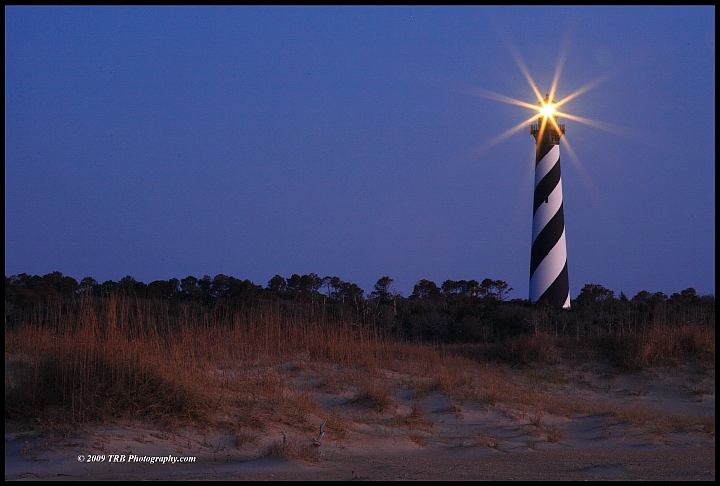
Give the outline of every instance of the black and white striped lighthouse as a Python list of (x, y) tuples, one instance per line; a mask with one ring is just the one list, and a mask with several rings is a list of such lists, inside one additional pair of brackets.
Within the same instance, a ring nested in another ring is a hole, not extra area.
[(570, 308), (570, 301), (566, 243), (559, 150), (560, 137), (565, 133), (565, 126), (556, 122), (557, 116), (553, 110), (554, 103), (547, 94), (545, 99), (540, 104), (542, 113), (537, 124), (530, 125), (530, 131), (536, 141), (535, 184), (534, 194), (529, 296), (531, 301), (556, 307)]

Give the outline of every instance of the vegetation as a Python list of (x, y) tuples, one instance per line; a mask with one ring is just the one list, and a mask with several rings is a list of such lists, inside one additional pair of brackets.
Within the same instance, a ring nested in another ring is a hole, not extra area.
[[(488, 405), (509, 398), (501, 377), (490, 374), (479, 384), (465, 373), (469, 363), (526, 366), (553, 362), (562, 356), (612, 360), (620, 369), (636, 370), (651, 366), (675, 364), (692, 357), (714, 365), (715, 299), (688, 289), (670, 296), (640, 292), (631, 299), (594, 284), (585, 285), (569, 310), (541, 307), (524, 300), (506, 300), (509, 285), (499, 280), (446, 281), (440, 286), (422, 279), (407, 298), (393, 291), (390, 277), (380, 278), (368, 296), (356, 285), (333, 277), (319, 278), (316, 274), (274, 278), (264, 287), (223, 275), (155, 281), (147, 285), (130, 277), (100, 284), (88, 276), (80, 282), (56, 272), (43, 276), (16, 275), (5, 278), (6, 420), (76, 423), (134, 418), (171, 425), (189, 421), (199, 424), (232, 412), (232, 423), (261, 430), (267, 416), (282, 417), (302, 426), (309, 414), (324, 414), (305, 392), (288, 388), (277, 372), (282, 364), (302, 355), (306, 366), (340, 365), (355, 372), (341, 376), (337, 370), (319, 376), (326, 381), (317, 386), (352, 386), (358, 392), (354, 403), (368, 403), (378, 414), (393, 409), (392, 387), (382, 379), (381, 368), (407, 372), (417, 377), (416, 388), (427, 393), (438, 390), (460, 400), (470, 396)], [(350, 428), (338, 416), (325, 414), (334, 435)], [(290, 442), (283, 442), (267, 454), (284, 454)], [(410, 417), (417, 422), (421, 411)], [(530, 398), (514, 397), (522, 403)]]
[(295, 274), (286, 279), (276, 274), (264, 288), (249, 281), (223, 275), (152, 281), (148, 285), (129, 276), (100, 284), (89, 276), (79, 282), (57, 271), (41, 277), (22, 274), (5, 278), (5, 324), (10, 329), (32, 322), (46, 327), (52, 323), (58, 324), (63, 315), (77, 315), (81, 306), (97, 306), (109, 299), (130, 299), (144, 312), (152, 313), (162, 309), (169, 323), (194, 316), (210, 325), (236, 318), (250, 319), (254, 314), (272, 312), (284, 322), (324, 321), (331, 327), (343, 326), (351, 323), (379, 336), (407, 341), (455, 343), (491, 343), (517, 336), (546, 333), (555, 336), (572, 336), (576, 341), (641, 333), (659, 327), (677, 329), (687, 325), (714, 326), (715, 310), (715, 295), (698, 295), (692, 287), (671, 295), (641, 291), (631, 299), (596, 284), (586, 284), (568, 310), (539, 307), (523, 299), (506, 300), (509, 284), (500, 280), (447, 280), (439, 287), (432, 281), (421, 279), (407, 298), (393, 291), (391, 277), (380, 278), (367, 298), (360, 287), (337, 277)]

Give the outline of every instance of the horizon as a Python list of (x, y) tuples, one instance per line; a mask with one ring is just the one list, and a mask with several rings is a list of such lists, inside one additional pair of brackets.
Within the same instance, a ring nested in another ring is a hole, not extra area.
[[(224, 276), (242, 281), (248, 281), (264, 290), (268, 290), (270, 287), (271, 280), (279, 276), (286, 282), (292, 277), (296, 276), (300, 277), (312, 275), (313, 273), (301, 275), (295, 274), (288, 276), (276, 275), (265, 284), (255, 282), (249, 279), (223, 274), (218, 274), (214, 276), (206, 275), (199, 277), (192, 275), (180, 278), (176, 277), (172, 277), (168, 279), (157, 279), (147, 282), (135, 279), (132, 275), (127, 275), (116, 280), (109, 279), (101, 282), (90, 275), (88, 275), (80, 279), (56, 271), (43, 275), (32, 275), (25, 273), (5, 276), (6, 282), (14, 277), (25, 275), (31, 278), (35, 276), (43, 278), (54, 273), (61, 273), (63, 277), (70, 277), (80, 285), (85, 278), (93, 278), (99, 287), (109, 282), (117, 284), (122, 280), (131, 277), (136, 282), (144, 285), (148, 285), (157, 281), (168, 282), (174, 279), (178, 281), (178, 289), (182, 281), (188, 278), (194, 278), (199, 281), (205, 277), (209, 277), (213, 280), (219, 276)], [(644, 289), (633, 295), (628, 295), (621, 291), (617, 292), (613, 289), (604, 287), (600, 284), (590, 283), (586, 283), (576, 297), (571, 296), (571, 300), (575, 301), (585, 287), (588, 286), (598, 285), (609, 291), (613, 292), (613, 297), (617, 299), (621, 299), (623, 295), (628, 299), (632, 299), (642, 292), (646, 292), (652, 295), (663, 294), (668, 298), (675, 294), (679, 295), (685, 290), (695, 290), (697, 297), (715, 297), (714, 293), (706, 294), (700, 293), (693, 287), (678, 290), (671, 293), (667, 293), (650, 289)], [(392, 280), (389, 287), (388, 287), (392, 294), (402, 298), (410, 298), (413, 292), (406, 294), (394, 290), (393, 280), (390, 276), (379, 277), (377, 282), (388, 277)], [(363, 298), (370, 299), (375, 286), (367, 289), (357, 285), (363, 291)], [(313, 274), (324, 281), (335, 276), (343, 282), (358, 285), (351, 281), (346, 281), (336, 275), (329, 275), (322, 277), (317, 274)], [(458, 279), (460, 280), (446, 279), (452, 282), (458, 282), (475, 280), (478, 284), (482, 284), (485, 279)], [(517, 300), (528, 300), (530, 299), (519, 297), (511, 297), (507, 295), (502, 300), (507, 302)], [(325, 293), (321, 289), (327, 286), (325, 284), (318, 289), (319, 294), (329, 295), (329, 287)], [(445, 281), (439, 282), (429, 281), (433, 283), (442, 291), (442, 286)], [(503, 283), (508, 283), (501, 279), (490, 279), (494, 282)], [(430, 279), (421, 279), (414, 285), (418, 285), (421, 281)], [(514, 290), (510, 286), (509, 295)]]

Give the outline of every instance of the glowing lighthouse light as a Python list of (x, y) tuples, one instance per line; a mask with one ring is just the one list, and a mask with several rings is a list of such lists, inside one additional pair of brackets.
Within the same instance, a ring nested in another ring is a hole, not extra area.
[[(547, 102), (548, 98), (546, 96), (546, 100), (540, 103), (541, 108), (540, 109), (542, 116), (546, 118), (555, 115), (556, 112), (554, 102)], [(547, 103), (548, 104), (544, 104), (546, 101)]]

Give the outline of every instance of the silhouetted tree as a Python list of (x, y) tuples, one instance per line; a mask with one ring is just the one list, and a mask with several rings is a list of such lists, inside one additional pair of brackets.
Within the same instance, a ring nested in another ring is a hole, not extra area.
[(440, 290), (435, 283), (429, 280), (421, 279), (414, 287), (413, 292), (410, 297), (420, 299), (436, 299), (442, 296)]
[(130, 276), (126, 276), (118, 281), (117, 290), (121, 292), (126, 295), (130, 295), (138, 297), (144, 297), (146, 294), (147, 286), (142, 282), (138, 282), (134, 277)]
[(226, 299), (230, 297), (231, 291), (230, 289), (231, 285), (231, 280), (236, 280), (223, 274), (217, 274), (212, 280), (210, 287), (210, 293), (213, 298), (220, 299)]
[(284, 296), (287, 288), (287, 284), (284, 278), (277, 274), (273, 277), (272, 277), (268, 283), (267, 288), (271, 295), (278, 296)]
[(214, 297), (212, 294), (212, 287), (213, 279), (210, 275), (205, 275), (199, 280), (197, 285), (199, 290), (199, 296), (202, 301), (208, 304), (214, 302)]
[(262, 291), (262, 287), (253, 283), (249, 280), (240, 280), (229, 276), (229, 297), (236, 302), (244, 302), (249, 301), (260, 295)]
[(485, 278), (479, 286), (479, 292), (482, 297), (488, 298), (501, 301), (504, 301), (506, 294), (513, 290), (505, 281), (500, 280), (496, 280)]
[(147, 285), (147, 297), (153, 299), (161, 299), (165, 300), (175, 298), (179, 291), (180, 281), (175, 278), (167, 280), (156, 280)]
[(391, 290), (391, 285), (393, 281), (388, 275), (379, 279), (374, 286), (374, 290), (370, 293), (370, 298), (378, 300), (381, 303), (386, 303), (391, 301), (393, 297)]
[(188, 276), (180, 281), (180, 291), (182, 296), (184, 300), (193, 301), (197, 301), (201, 300), (202, 295), (202, 291), (198, 286), (198, 279), (193, 276)]
[(64, 276), (60, 271), (56, 271), (43, 276), (43, 279), (45, 286), (56, 291), (58, 295), (65, 297), (70, 297), (74, 296), (79, 286), (76, 280), (70, 277)]
[(89, 276), (85, 276), (80, 282), (78, 288), (78, 292), (93, 295), (95, 288), (99, 285), (97, 281), (93, 278)]
[(467, 281), (463, 280), (457, 281), (449, 280), (445, 280), (441, 286), (442, 293), (447, 296), (455, 294), (465, 294), (467, 286)]
[(101, 284), (98, 291), (99, 295), (106, 297), (110, 295), (116, 291), (118, 287), (118, 283), (111, 280), (107, 280)]
[(585, 284), (577, 298), (577, 303), (580, 305), (587, 305), (613, 299), (614, 297), (614, 292), (598, 284)]
[(694, 288), (691, 287), (683, 290), (679, 293), (674, 293), (670, 296), (669, 300), (673, 303), (684, 305), (690, 305), (695, 304), (699, 302), (699, 296)]

